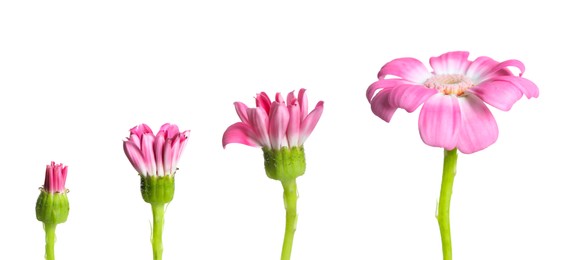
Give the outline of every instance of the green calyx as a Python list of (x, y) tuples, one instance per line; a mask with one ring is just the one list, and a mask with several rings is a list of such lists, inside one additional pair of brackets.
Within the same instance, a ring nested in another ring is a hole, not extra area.
[(58, 224), (66, 222), (69, 214), (69, 202), (66, 193), (50, 193), (42, 190), (37, 200), (36, 207), (36, 216), (38, 220), (46, 224)]
[(272, 179), (282, 181), (291, 180), (295, 180), (295, 178), (304, 174), (306, 168), (305, 155), (303, 147), (282, 147), (281, 149), (277, 150), (267, 148), (263, 148), (264, 156), (264, 164), (267, 176)]
[(157, 177), (155, 176), (141, 177), (141, 183), (140, 187), (142, 196), (144, 200), (148, 203), (155, 204), (163, 204), (168, 203), (172, 201), (174, 195), (175, 185), (175, 179), (173, 175), (169, 175), (167, 176)]

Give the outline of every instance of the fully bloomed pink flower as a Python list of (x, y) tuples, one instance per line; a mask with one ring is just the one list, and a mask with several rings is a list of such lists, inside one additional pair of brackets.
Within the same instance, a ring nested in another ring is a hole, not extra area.
[(65, 185), (67, 174), (67, 167), (62, 164), (56, 164), (52, 160), (51, 164), (46, 166), (45, 182), (43, 188), (43, 190), (49, 193), (62, 193), (66, 192)]
[(160, 129), (155, 136), (151, 129), (145, 124), (138, 125), (130, 129), (130, 135), (123, 145), (125, 153), (131, 163), (141, 176), (163, 176), (172, 175), (176, 172), (178, 163), (182, 152), (187, 142), (188, 136), (190, 131), (179, 132), (177, 125), (166, 123)]
[(234, 103), (237, 113), (241, 120), (227, 128), (223, 136), (222, 143), (224, 147), (230, 143), (238, 143), (255, 147), (261, 147), (278, 150), (282, 147), (301, 147), (315, 127), (321, 116), (323, 109), (323, 101), (319, 101), (314, 109), (308, 115), (308, 104), (305, 89), (300, 89), (296, 99), (294, 92), (289, 92), (286, 103), (280, 93), (276, 94), (274, 103), (272, 102), (266, 93), (262, 92), (256, 95), (256, 108), (248, 108), (244, 103), (238, 102)]
[[(449, 150), (457, 148), (464, 153), (472, 153), (483, 149), (494, 143), (498, 136), (498, 128), (495, 120), (485, 103), (504, 111), (510, 110), (513, 104), (524, 95), (528, 98), (538, 97), (539, 91), (537, 87), (533, 82), (521, 77), (525, 69), (524, 64), (517, 60), (509, 60), (502, 62), (498, 62), (488, 57), (480, 57), (472, 61), (468, 60), (468, 52), (459, 51), (446, 53), (438, 57), (429, 58), (433, 71), (429, 72), (421, 61), (413, 58), (401, 58), (393, 60), (382, 67), (378, 75), (379, 80), (369, 86), (367, 90), (367, 97), (370, 102), (373, 113), (389, 123), (397, 108), (401, 108), (411, 113), (423, 104), (419, 118), (419, 131), (422, 139), (426, 144), (436, 147), (442, 147)], [(519, 76), (515, 76), (507, 67), (515, 67), (520, 71)], [(390, 75), (399, 78), (386, 78)]]

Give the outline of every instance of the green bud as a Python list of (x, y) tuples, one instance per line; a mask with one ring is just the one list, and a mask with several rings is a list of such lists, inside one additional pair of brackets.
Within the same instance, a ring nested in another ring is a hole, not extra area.
[(172, 201), (174, 195), (175, 185), (175, 179), (173, 175), (169, 175), (167, 176), (157, 177), (155, 176), (141, 177), (141, 193), (143, 198), (147, 203), (156, 204), (163, 204), (168, 203)]
[(267, 176), (272, 179), (281, 181), (290, 180), (294, 180), (295, 178), (304, 174), (306, 168), (305, 155), (303, 147), (293, 147), (291, 148), (283, 147), (279, 150), (263, 148), (264, 156), (264, 163)]
[(46, 224), (58, 224), (66, 222), (69, 212), (69, 202), (66, 193), (50, 193), (42, 190), (37, 200), (36, 207), (36, 216), (38, 220)]

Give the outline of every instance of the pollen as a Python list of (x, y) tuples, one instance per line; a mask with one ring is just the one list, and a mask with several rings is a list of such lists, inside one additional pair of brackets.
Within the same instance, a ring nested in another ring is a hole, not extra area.
[(444, 74), (442, 75), (436, 75), (428, 79), (424, 83), (424, 85), (429, 88), (435, 89), (447, 95), (454, 95), (459, 96), (463, 95), (465, 91), (473, 86), (472, 80), (464, 75), (456, 74)]

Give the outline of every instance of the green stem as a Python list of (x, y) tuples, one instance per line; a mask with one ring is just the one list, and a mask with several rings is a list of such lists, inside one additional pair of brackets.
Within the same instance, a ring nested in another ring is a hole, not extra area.
[(452, 150), (445, 150), (444, 155), (444, 161), (442, 181), (437, 215), (436, 217), (439, 224), (442, 243), (443, 260), (452, 260), (452, 250), (450, 228), (450, 203), (454, 178), (456, 174), (457, 154), (457, 150), (456, 148)]
[(55, 258), (54, 249), (55, 241), (55, 237), (56, 225), (58, 224), (44, 224), (44, 227), (46, 235), (46, 239), (45, 254), (46, 260), (54, 260)]
[(164, 221), (165, 203), (152, 203), (153, 223), (152, 239), (151, 240), (153, 251), (153, 260), (162, 260), (163, 249), (162, 236)]
[(284, 240), (282, 250), (281, 260), (289, 260), (291, 256), (293, 241), (297, 223), (297, 200), (298, 196), (297, 191), (297, 185), (295, 179), (282, 181), (282, 185), (284, 189), (284, 201), (286, 212), (286, 222)]

